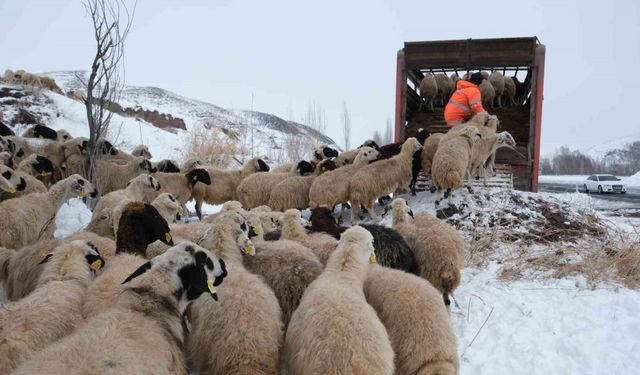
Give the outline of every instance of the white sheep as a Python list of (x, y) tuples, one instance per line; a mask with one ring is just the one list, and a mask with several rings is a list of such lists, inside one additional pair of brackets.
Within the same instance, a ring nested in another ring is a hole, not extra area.
[[(312, 156), (310, 162), (315, 166), (323, 160), (339, 156), (339, 154), (337, 150), (326, 145), (322, 144), (314, 148), (312, 152)], [(271, 172), (280, 173), (285, 173), (290, 171), (295, 165), (295, 163), (284, 163), (273, 168)]]
[(183, 351), (184, 330), (182, 322), (184, 310), (190, 302), (204, 294), (208, 299), (217, 298), (215, 287), (221, 283), (226, 273), (222, 262), (208, 251), (191, 243), (182, 243), (144, 264), (124, 280), (125, 288), (113, 308), (91, 319), (69, 336), (49, 346), (24, 363), (16, 370), (15, 374), (111, 374), (115, 372), (122, 374), (188, 374)]
[(371, 262), (376, 263), (372, 235), (361, 227), (355, 226), (342, 233), (338, 248), (331, 256), (323, 272), (307, 289), (287, 328), (283, 357), (283, 361), (288, 372), (292, 374), (337, 374), (342, 373), (368, 375), (382, 374), (389, 375), (394, 373), (394, 355), (387, 332), (377, 316), (375, 311), (367, 302), (364, 295), (363, 288)]
[(301, 221), (301, 212), (295, 209), (289, 209), (284, 213), (281, 225), (282, 230), (281, 239), (290, 240), (298, 243), (311, 249), (320, 260), (322, 264), (326, 264), (331, 254), (335, 251), (337, 244), (337, 240), (329, 234), (318, 232), (307, 233), (302, 226)]
[(421, 103), (421, 108), (426, 102), (427, 110), (434, 111), (434, 100), (438, 93), (438, 85), (436, 80), (434, 76), (429, 74), (424, 77), (420, 83), (419, 89), (420, 95), (423, 99), (425, 103)]
[(125, 189), (128, 182), (135, 177), (144, 173), (155, 173), (156, 169), (151, 164), (149, 160), (142, 157), (135, 157), (133, 160), (121, 165), (98, 159), (96, 162), (96, 181), (98, 189), (102, 195), (121, 189)]
[(508, 107), (516, 106), (516, 85), (512, 77), (504, 76), (504, 83), (503, 104)]
[(474, 144), (472, 148), (471, 159), (469, 165), (469, 171), (468, 175), (469, 179), (469, 185), (471, 185), (471, 178), (481, 173), (486, 187), (487, 183), (487, 168), (484, 166), (489, 162), (488, 168), (493, 168), (493, 162), (495, 159), (495, 154), (498, 149), (504, 147), (516, 148), (516, 143), (511, 134), (506, 131), (498, 133), (488, 129), (479, 129), (482, 135), (482, 139)]
[(496, 94), (494, 86), (486, 79), (483, 80), (479, 87), (481, 93), (481, 97), (482, 103), (484, 108), (493, 108), (493, 105)]
[(448, 77), (442, 73), (438, 73), (434, 75), (436, 81), (438, 90), (437, 97), (440, 101), (442, 107), (446, 106), (446, 105), (449, 100), (455, 89), (455, 85), (452, 79)]
[(12, 212), (0, 222), (0, 246), (16, 249), (42, 239), (51, 238), (56, 229), (55, 218), (60, 207), (68, 200), (75, 197), (96, 196), (97, 192), (91, 183), (79, 175), (73, 175), (52, 186), (47, 193), (37, 193), (26, 196), (8, 200), (0, 203), (0, 212)]
[(495, 97), (497, 102), (498, 108), (502, 108), (502, 97), (504, 93), (505, 87), (505, 81), (503, 76), (501, 72), (493, 71), (490, 75), (488, 79), (491, 84), (494, 88), (495, 92)]
[(195, 168), (184, 174), (178, 173), (172, 173), (158, 172), (153, 175), (159, 182), (161, 187), (161, 191), (170, 193), (178, 200), (185, 210), (186, 210), (185, 204), (192, 199), (198, 183), (208, 186), (211, 185), (212, 180), (208, 171), (202, 168)]
[(290, 208), (305, 209), (309, 207), (309, 191), (315, 179), (319, 176), (328, 171), (335, 170), (337, 165), (329, 158), (318, 163), (313, 174), (306, 176), (297, 176), (288, 178), (274, 186), (271, 191), (268, 206), (277, 211), (284, 211)]

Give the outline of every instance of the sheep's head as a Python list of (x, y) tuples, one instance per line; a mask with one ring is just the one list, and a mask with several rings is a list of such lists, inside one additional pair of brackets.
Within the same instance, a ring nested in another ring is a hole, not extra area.
[(316, 168), (320, 174), (324, 173), (328, 171), (334, 170), (338, 167), (337, 166), (334, 160), (334, 159), (325, 159), (316, 166)]
[(256, 252), (253, 243), (250, 238), (254, 233), (255, 235), (257, 229), (250, 224), (244, 215), (235, 211), (228, 211), (219, 216), (219, 222), (224, 222), (224, 225), (232, 227), (234, 231), (234, 237), (239, 250), (244, 254), (253, 256)]
[(130, 180), (127, 184), (127, 187), (134, 186), (141, 187), (145, 189), (151, 189), (149, 190), (159, 191), (161, 188), (161, 184), (157, 180), (157, 179), (152, 176), (148, 174), (141, 174)]
[(178, 219), (180, 219), (180, 216), (184, 214), (182, 207), (180, 203), (172, 194), (168, 193), (161, 193), (151, 204), (155, 207), (159, 205), (166, 207), (169, 210), (177, 213)]
[(509, 147), (514, 148), (516, 147), (516, 143), (511, 134), (506, 131), (503, 132), (499, 133), (498, 134), (498, 147)]
[(200, 182), (206, 185), (211, 185), (211, 179), (210, 175), (205, 169), (197, 168), (198, 169), (193, 169), (189, 172), (186, 175), (187, 178), (192, 187), (193, 186), (197, 183)]
[(393, 218), (393, 224), (396, 224), (400, 222), (405, 221), (407, 216), (414, 217), (413, 212), (404, 199), (400, 198), (396, 198), (391, 203)]
[(65, 160), (73, 155), (85, 155), (88, 148), (89, 139), (82, 137), (77, 138), (70, 139), (62, 143), (64, 144), (62, 146), (63, 148)]
[(147, 172), (148, 173), (153, 173), (157, 172), (157, 170), (152, 164), (149, 160), (142, 157), (137, 157), (136, 160), (140, 169)]
[(361, 145), (357, 148), (369, 147), (379, 150), (380, 148), (378, 144), (373, 140), (369, 139), (370, 140), (367, 140)]
[(53, 140), (58, 140), (58, 135), (56, 131), (51, 128), (41, 125), (35, 125), (32, 129), (33, 137), (36, 138), (46, 139)]
[(77, 240), (60, 246), (56, 248), (50, 253), (44, 256), (39, 264), (46, 264), (44, 270), (39, 279), (39, 283), (43, 283), (52, 280), (60, 280), (82, 276), (89, 278), (104, 267), (105, 261), (100, 255), (97, 248), (91, 242), (82, 240)]
[(200, 159), (194, 158), (186, 161), (182, 166), (181, 170), (185, 172), (187, 172), (193, 169), (204, 165), (204, 164)]
[(43, 176), (48, 176), (52, 174), (54, 170), (53, 162), (47, 158), (43, 156), (37, 155), (34, 154), (31, 163), (32, 168), (36, 171), (38, 175)]
[(135, 156), (140, 156), (151, 160), (152, 156), (147, 146), (143, 145), (139, 145), (132, 151), (132, 155)]
[(271, 169), (270, 168), (263, 160), (258, 158), (255, 162), (255, 170), (258, 172), (267, 172)]
[(303, 161), (298, 162), (296, 166), (296, 171), (298, 175), (303, 176), (314, 172), (315, 168), (313, 164), (307, 161), (303, 160)]
[(97, 197), (98, 193), (97, 189), (87, 180), (83, 177), (78, 174), (75, 174), (58, 183), (65, 183), (69, 187), (70, 191), (67, 196), (70, 197), (85, 197), (89, 196), (93, 198)]
[(103, 156), (109, 154), (114, 156), (118, 154), (118, 151), (109, 141), (105, 140), (100, 140), (97, 142), (97, 146)]
[(485, 127), (486, 126), (494, 130), (495, 130), (498, 128), (499, 124), (499, 120), (497, 116), (495, 115), (489, 115), (485, 123)]
[(316, 207), (312, 210), (309, 222), (311, 228), (320, 230), (327, 229), (327, 227), (331, 227), (337, 225), (337, 219), (334, 218), (331, 212), (328, 207), (320, 206)]
[(425, 143), (423, 142), (428, 138), (429, 134), (429, 133), (426, 129), (422, 128), (419, 128), (417, 134), (416, 133), (416, 138), (421, 145)]
[(160, 255), (155, 257), (141, 266), (124, 280), (122, 284), (132, 283), (132, 287), (149, 281), (154, 285), (154, 274), (168, 272), (171, 276), (163, 280), (173, 283), (174, 291), (173, 295), (178, 297), (181, 310), (185, 309), (188, 303), (196, 299), (205, 293), (209, 294), (214, 300), (218, 299), (216, 289), (223, 281), (227, 274), (225, 263), (209, 251), (191, 242), (182, 242)]
[(65, 142), (73, 139), (73, 138), (69, 132), (63, 129), (56, 131), (57, 135), (57, 140), (61, 142)]
[(412, 156), (415, 152), (416, 152), (420, 151), (423, 147), (421, 143), (414, 137), (409, 137), (404, 143), (402, 147), (402, 151), (408, 149)]
[(15, 165), (12, 154), (6, 151), (2, 151), (1, 153), (0, 151), (0, 165), (4, 165), (10, 168), (14, 168), (16, 166)]
[(370, 232), (359, 226), (353, 226), (341, 234), (336, 251), (338, 251), (342, 248), (346, 251), (350, 251), (353, 256), (362, 264), (370, 263), (372, 264), (377, 263), (377, 258), (374, 249), (374, 239)]
[(482, 135), (477, 127), (473, 126), (464, 126), (464, 127), (460, 129), (460, 131), (459, 135), (463, 136), (469, 139), (474, 143), (482, 139)]
[(337, 150), (327, 146), (328, 145), (320, 145), (314, 150), (313, 154), (313, 158), (317, 161), (323, 160), (329, 158), (338, 156), (338, 152)]
[(160, 215), (156, 208), (151, 205), (140, 202), (131, 202), (124, 206), (117, 230), (117, 248), (116, 252), (129, 252), (138, 253), (144, 256), (148, 245), (158, 240), (168, 245), (174, 246), (173, 239), (171, 235), (169, 226), (165, 219)]
[(23, 191), (26, 187), (26, 181), (21, 177), (12, 169), (4, 165), (0, 165), (0, 189), (14, 195), (18, 191)]
[(13, 156), (20, 157), (24, 156), (24, 151), (14, 143), (11, 139), (4, 137), (0, 136), (0, 151), (6, 151), (12, 154)]
[[(158, 163), (157, 163), (156, 167), (159, 172), (170, 173), (179, 173), (180, 171), (179, 166), (178, 168), (177, 164), (170, 160), (163, 160)], [(196, 167), (192, 167), (188, 169), (186, 170), (189, 171), (195, 168)]]
[(370, 163), (378, 159), (380, 155), (379, 151), (371, 147), (365, 146), (361, 147), (359, 152), (356, 158), (358, 161), (357, 163), (354, 159), (354, 164), (358, 164), (359, 161), (362, 160), (366, 161), (366, 163)]

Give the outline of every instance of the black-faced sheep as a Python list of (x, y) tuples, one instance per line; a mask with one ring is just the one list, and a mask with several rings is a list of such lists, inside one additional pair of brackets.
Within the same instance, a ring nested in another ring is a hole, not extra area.
[(173, 173), (179, 173), (180, 171), (178, 164), (171, 160), (166, 159), (157, 163), (156, 166), (158, 172)]
[(81, 308), (86, 288), (96, 271), (100, 270), (105, 263), (93, 245), (84, 241), (75, 241), (57, 248), (40, 262), (44, 268), (36, 289), (26, 297), (18, 301), (0, 307), (0, 374), (8, 374), (23, 362), (48, 345), (67, 335), (83, 322)]
[(447, 311), (437, 290), (427, 281), (419, 277), (395, 270), (373, 265), (364, 285), (364, 291), (367, 301), (375, 310), (378, 317), (384, 325), (389, 336), (395, 355), (395, 374), (400, 375), (437, 375), (457, 375), (459, 367), (456, 339)]
[[(312, 157), (310, 163), (315, 166), (323, 160), (340, 156), (337, 150), (327, 146), (328, 145), (320, 145), (315, 148), (312, 152)], [(285, 173), (290, 171), (294, 167), (295, 163), (284, 163), (273, 168), (272, 172), (279, 173)]]
[(25, 190), (27, 186), (26, 180), (18, 173), (13, 170), (5, 165), (0, 165), (0, 201), (2, 201), (16, 197), (17, 194)]
[[(394, 230), (383, 226), (382, 225), (360, 225), (372, 234), (374, 241), (375, 252), (380, 265), (405, 271), (414, 274), (418, 274), (418, 266), (416, 262), (412, 251), (401, 235)], [(309, 222), (309, 229), (313, 232), (323, 232), (331, 235), (337, 239), (348, 227), (338, 225), (330, 212), (326, 207), (318, 207), (313, 209)]]
[(403, 198), (397, 198), (392, 202), (393, 218), (393, 226), (404, 238), (412, 249), (420, 270), (420, 276), (426, 279), (441, 292), (446, 306), (450, 306), (450, 296), (460, 283), (461, 277), (461, 270), (464, 265), (464, 241), (455, 228), (425, 212), (413, 213), (406, 203)]
[[(194, 189), (195, 209), (199, 218), (202, 219), (202, 204), (205, 202), (209, 204), (222, 204), (230, 200), (237, 200), (236, 190), (239, 184), (247, 177), (252, 174), (259, 172), (269, 172), (269, 167), (261, 158), (253, 158), (245, 163), (242, 169), (238, 170), (223, 170), (213, 167), (202, 167), (210, 174), (211, 184), (207, 186), (202, 184), (196, 185)], [(191, 169), (192, 165), (189, 165), (187, 171)]]
[(242, 253), (254, 254), (255, 250), (247, 235), (248, 228), (245, 219), (237, 212), (224, 212), (213, 225), (212, 229), (214, 241), (210, 250), (225, 261), (229, 274), (219, 292), (220, 299), (218, 305), (209, 299), (199, 298), (188, 308), (187, 315), (191, 324), (191, 331), (187, 341), (187, 350), (189, 362), (193, 364), (193, 370), (201, 375), (220, 374), (277, 374), (280, 347), (282, 343), (283, 329), (279, 304), (274, 294), (261, 278), (247, 271), (243, 266)]
[(351, 224), (355, 224), (359, 209), (359, 205), (363, 204), (375, 222), (380, 219), (375, 212), (373, 205), (377, 198), (393, 192), (399, 188), (406, 188), (412, 180), (412, 173), (413, 159), (414, 154), (422, 149), (422, 144), (419, 143), (416, 138), (411, 137), (405, 141), (399, 154), (389, 159), (376, 162), (372, 164), (365, 166), (357, 171), (350, 180), (349, 193), (349, 200), (352, 204), (351, 215)]
[(267, 205), (269, 201), (271, 191), (277, 184), (291, 177), (300, 176), (313, 172), (314, 168), (313, 164), (306, 161), (300, 161), (287, 173), (272, 172), (266, 173), (260, 173), (252, 174), (243, 179), (236, 189), (237, 200), (240, 201), (245, 209), (251, 209), (263, 205)]
[(144, 264), (124, 280), (125, 290), (120, 294), (114, 307), (108, 311), (91, 319), (72, 334), (41, 351), (17, 369), (15, 374), (106, 374), (115, 372), (123, 374), (188, 374), (183, 349), (185, 332), (183, 324), (183, 312), (190, 302), (202, 296), (212, 300), (216, 297), (216, 286), (221, 283), (226, 272), (222, 261), (206, 250), (190, 243), (183, 243)]
[(22, 137), (33, 138), (40, 138), (58, 141), (58, 133), (54, 129), (47, 127), (43, 125), (34, 125), (26, 130), (22, 135)]
[(268, 206), (277, 211), (284, 211), (291, 208), (303, 210), (309, 207), (309, 191), (315, 179), (319, 176), (326, 172), (337, 169), (335, 163), (330, 159), (325, 159), (317, 164), (315, 171), (312, 175), (304, 176), (297, 176), (288, 178), (276, 185), (271, 191)]
[(307, 289), (289, 324), (286, 334), (283, 356), (283, 361), (289, 374), (334, 374), (343, 373), (369, 375), (381, 374), (390, 375), (394, 373), (394, 355), (387, 332), (377, 316), (375, 311), (367, 302), (364, 295), (363, 288), (371, 262), (375, 262), (375, 255), (373, 245), (373, 237), (363, 228), (357, 226), (345, 231), (342, 235), (337, 249), (331, 256), (323, 272)]
[(42, 239), (47, 239), (52, 237), (55, 230), (55, 217), (60, 207), (68, 200), (74, 197), (96, 196), (97, 192), (91, 183), (79, 175), (73, 175), (53, 185), (47, 193), (38, 193), (5, 201), (0, 203), (0, 210), (5, 216), (0, 223), (0, 246), (3, 246), (16, 249)]

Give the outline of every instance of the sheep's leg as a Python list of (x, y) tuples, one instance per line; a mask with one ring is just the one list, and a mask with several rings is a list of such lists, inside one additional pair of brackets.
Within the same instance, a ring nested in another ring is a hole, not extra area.
[[(196, 202), (195, 207), (196, 213), (200, 221), (201, 219), (202, 221), (202, 207), (203, 201), (199, 199), (196, 199)], [(188, 211), (185, 211), (185, 215), (188, 219)]]
[(445, 196), (447, 197), (448, 203), (449, 205), (453, 205), (452, 196), (452, 194), (451, 189), (447, 189), (446, 193), (445, 191)]
[(360, 204), (357, 202), (352, 201), (351, 203), (350, 222), (350, 223), (352, 226), (356, 224), (356, 220), (359, 209)]
[(382, 219), (376, 213), (375, 209), (374, 208), (374, 200), (372, 200), (366, 205), (365, 205), (368, 210), (371, 217), (374, 222), (378, 222)]

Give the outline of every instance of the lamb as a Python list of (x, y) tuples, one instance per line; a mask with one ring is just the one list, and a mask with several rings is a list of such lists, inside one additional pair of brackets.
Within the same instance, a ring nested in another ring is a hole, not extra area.
[(350, 180), (349, 193), (349, 199), (352, 205), (351, 214), (351, 225), (355, 224), (356, 218), (359, 210), (359, 206), (362, 202), (375, 222), (380, 219), (375, 212), (373, 205), (375, 200), (379, 197), (395, 191), (396, 189), (405, 187), (411, 182), (412, 174), (413, 154), (422, 149), (422, 144), (419, 143), (416, 138), (410, 137), (405, 141), (399, 154), (389, 159), (380, 161), (363, 167), (356, 172)]
[(436, 81), (438, 90), (436, 97), (439, 99), (443, 108), (446, 105), (454, 91), (455, 87), (453, 80), (448, 77), (443, 73), (439, 73), (434, 76)]
[[(246, 177), (257, 172), (269, 172), (269, 167), (261, 158), (253, 158), (245, 163), (241, 170), (231, 170), (227, 171), (212, 167), (203, 167), (210, 175), (211, 181), (211, 185), (206, 186), (202, 184), (196, 185), (193, 192), (195, 201), (195, 208), (199, 219), (202, 219), (202, 206), (203, 202), (210, 204), (222, 204), (230, 200), (237, 200), (236, 191), (238, 186)], [(186, 167), (191, 167), (191, 163)]]
[(212, 182), (211, 176), (207, 170), (202, 168), (195, 168), (184, 174), (159, 172), (155, 173), (154, 176), (158, 181), (162, 187), (161, 190), (164, 192), (171, 193), (183, 206), (193, 198), (196, 184), (200, 183), (206, 186), (210, 186)]
[(271, 190), (268, 206), (277, 211), (284, 211), (290, 208), (294, 208), (303, 210), (309, 207), (309, 191), (315, 179), (327, 171), (336, 170), (336, 165), (330, 158), (319, 162), (313, 174), (308, 176), (302, 176), (290, 177), (279, 183)]
[(516, 86), (514, 81), (512, 77), (504, 76), (504, 84), (503, 101), (505, 106), (511, 107), (516, 105)]
[[(171, 160), (166, 159), (157, 163), (156, 166), (158, 172), (173, 173), (179, 173), (180, 169), (177, 163)], [(194, 168), (190, 168), (187, 172)]]
[(425, 212), (418, 213), (414, 215), (404, 199), (398, 198), (392, 202), (393, 228), (401, 234), (413, 250), (415, 257), (420, 268), (420, 276), (427, 280), (441, 292), (446, 306), (450, 306), (450, 296), (460, 283), (461, 276), (460, 272), (464, 265), (464, 241), (458, 232), (450, 225), (436, 218)]
[(306, 161), (301, 161), (296, 165), (287, 173), (280, 173), (276, 172), (252, 174), (243, 179), (236, 189), (237, 200), (240, 201), (245, 209), (251, 209), (263, 205), (267, 205), (269, 201), (271, 191), (277, 184), (291, 177), (298, 176), (302, 176), (314, 170), (314, 166), (310, 163)]
[(147, 159), (152, 159), (152, 155), (147, 146), (143, 145), (139, 145), (133, 149), (131, 153), (132, 157), (143, 157)]
[[(418, 274), (418, 266), (416, 262), (412, 251), (401, 235), (394, 230), (380, 225), (362, 225), (362, 227), (370, 232), (374, 239), (374, 246), (379, 265), (401, 270), (414, 274)], [(323, 232), (329, 234), (338, 240), (340, 235), (349, 228), (342, 226), (336, 223), (330, 211), (325, 207), (316, 207), (312, 212), (309, 222), (310, 227), (307, 228), (314, 232)]]
[(426, 280), (406, 273), (378, 266), (373, 266), (364, 284), (364, 293), (367, 301), (374, 309), (387, 330), (395, 355), (395, 374), (400, 375), (426, 374), (457, 375), (459, 367), (456, 338), (447, 311), (437, 290)]
[(124, 280), (125, 290), (120, 294), (114, 307), (108, 311), (91, 319), (69, 336), (51, 345), (24, 363), (16, 370), (15, 374), (114, 374), (187, 374), (187, 367), (183, 352), (183, 342), (185, 333), (182, 322), (184, 310), (189, 303), (204, 294), (210, 300), (217, 298), (215, 287), (222, 282), (226, 272), (222, 261), (206, 250), (190, 243), (182, 243), (144, 264)]
[[(483, 130), (481, 128), (482, 139), (473, 145), (472, 149), (468, 175), (469, 177), (469, 185), (471, 185), (471, 177), (477, 175), (481, 170), (483, 177), (485, 187), (487, 184), (487, 175), (485, 165), (489, 159), (494, 160), (495, 156), (496, 150), (503, 147), (516, 148), (516, 143), (512, 136), (506, 131), (498, 133), (489, 129)], [(491, 164), (489, 167), (494, 168)]]
[(92, 244), (84, 241), (75, 241), (57, 248), (40, 262), (44, 270), (39, 279), (37, 289), (22, 300), (0, 306), (0, 375), (8, 374), (26, 360), (42, 349), (73, 331), (82, 321), (81, 308), (85, 291), (95, 272), (102, 268), (104, 261)]
[(212, 252), (224, 260), (230, 272), (219, 293), (220, 301), (215, 306), (210, 299), (198, 298), (189, 308), (187, 313), (192, 329), (187, 341), (187, 350), (189, 362), (193, 364), (193, 371), (202, 375), (217, 374), (277, 374), (277, 369), (283, 333), (280, 307), (274, 294), (261, 278), (247, 271), (243, 265), (242, 252), (250, 256), (256, 252), (243, 227), (248, 228), (245, 219), (237, 212), (225, 212), (212, 227), (214, 241), (211, 248)]
[(481, 135), (477, 127), (473, 126), (458, 126), (443, 137), (434, 156), (431, 170), (434, 187), (441, 189), (446, 189), (445, 195), (451, 205), (451, 190), (464, 186), (464, 181), (471, 158), (471, 149), (474, 143), (480, 139)]
[(494, 88), (495, 92), (495, 97), (497, 104), (498, 108), (502, 108), (502, 97), (504, 93), (505, 87), (505, 83), (504, 76), (499, 72), (495, 71), (490, 74), (488, 79), (491, 84)]
[[(328, 145), (320, 145), (313, 150), (312, 155), (312, 160), (309, 162), (315, 166), (323, 160), (340, 156), (337, 150), (327, 146)], [(277, 173), (285, 173), (290, 171), (295, 164), (293, 163), (286, 163), (278, 166), (273, 169), (272, 172)]]
[(487, 79), (483, 79), (483, 80), (479, 87), (481, 94), (482, 103), (484, 108), (493, 108), (494, 101), (496, 96), (496, 92), (494, 87)]
[(55, 217), (62, 204), (74, 197), (97, 196), (97, 192), (91, 183), (79, 175), (73, 175), (52, 186), (48, 193), (37, 193), (26, 196), (8, 200), (0, 203), (0, 211), (7, 215), (0, 223), (0, 246), (17, 249), (42, 239), (52, 238), (55, 228)]
[(309, 286), (292, 317), (287, 330), (283, 354), (283, 361), (289, 374), (336, 374), (343, 373), (363, 375), (385, 374), (390, 375), (394, 373), (394, 355), (388, 335), (383, 325), (378, 318), (375, 311), (366, 301), (363, 290), (370, 263), (375, 263), (375, 255), (373, 245), (373, 237), (363, 228), (355, 226), (343, 233), (336, 251), (331, 255), (323, 273)]
[[(362, 147), (353, 164), (347, 165), (332, 171), (327, 172), (317, 177), (311, 185), (309, 192), (309, 207), (314, 208), (323, 205), (333, 207), (340, 203), (346, 203), (349, 199), (349, 181), (356, 172), (379, 157), (379, 152), (370, 147)], [(341, 215), (344, 210), (344, 204), (341, 208)]]
[(94, 208), (91, 220), (87, 228), (87, 230), (106, 237), (114, 238), (123, 208), (130, 202), (137, 201), (145, 203), (149, 203), (158, 196), (161, 186), (153, 176), (146, 174), (141, 174), (130, 181), (125, 189), (116, 190), (103, 196), (98, 202)]
[(57, 247), (65, 245), (78, 240), (90, 242), (95, 245), (101, 255), (107, 262), (115, 255), (116, 247), (114, 241), (96, 235), (92, 233), (83, 231), (74, 233), (68, 237), (61, 239), (44, 240), (23, 248), (18, 251), (8, 249), (0, 248), (0, 280), (3, 284), (6, 298), (11, 301), (19, 300), (30, 293), (36, 288), (38, 281), (43, 269), (39, 263), (50, 253)]
[(324, 266), (327, 262), (331, 254), (335, 251), (337, 244), (337, 240), (330, 235), (323, 233), (306, 233), (300, 221), (301, 219), (301, 212), (295, 209), (290, 209), (285, 211), (283, 219), (281, 239), (291, 240), (311, 249)]
[(142, 157), (137, 157), (124, 165), (120, 165), (101, 160), (96, 160), (96, 180), (99, 188), (102, 194), (106, 194), (121, 189), (125, 189), (128, 182), (133, 178), (144, 173), (155, 173), (157, 171), (148, 160)]
[(156, 241), (160, 241), (170, 246), (175, 246), (167, 223), (152, 206), (138, 202), (132, 202), (125, 206), (117, 232), (116, 255), (110, 259), (109, 264), (104, 271), (88, 288), (82, 311), (83, 316), (87, 318), (97, 316), (113, 307), (117, 298), (126, 287), (121, 282), (146, 261), (148, 245)]
[(427, 110), (434, 112), (434, 100), (438, 93), (438, 85), (436, 80), (433, 75), (426, 75), (422, 80), (419, 87), (420, 95), (423, 99), (425, 103), (421, 103), (421, 108), (426, 102)]

